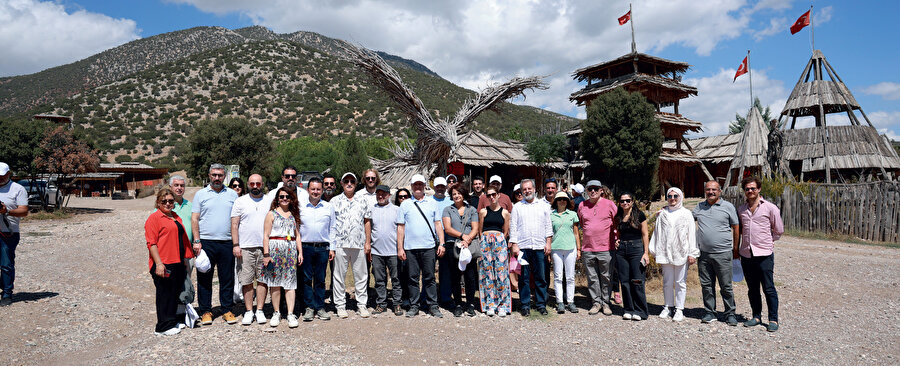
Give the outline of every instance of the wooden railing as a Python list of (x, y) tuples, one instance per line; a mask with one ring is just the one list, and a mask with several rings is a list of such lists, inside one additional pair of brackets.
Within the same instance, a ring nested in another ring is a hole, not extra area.
[[(842, 234), (867, 240), (900, 243), (900, 182), (871, 182), (851, 184), (810, 184), (803, 188), (809, 192), (802, 192), (795, 188), (787, 186), (780, 197), (765, 197), (771, 202), (777, 205), (781, 211), (785, 229), (804, 231)], [(722, 196), (737, 207), (744, 203), (743, 193), (731, 188)]]

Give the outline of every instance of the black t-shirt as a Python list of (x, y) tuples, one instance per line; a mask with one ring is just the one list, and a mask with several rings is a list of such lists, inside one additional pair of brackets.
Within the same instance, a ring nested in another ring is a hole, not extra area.
[[(629, 219), (629, 222), (622, 222), (618, 224), (618, 233), (620, 241), (641, 240), (642, 238), (642, 234), (640, 226), (637, 228), (632, 227)], [(633, 209), (632, 211), (632, 215), (637, 214), (638, 221), (642, 223), (646, 220), (646, 216), (641, 210)], [(623, 209), (619, 208), (619, 212)]]

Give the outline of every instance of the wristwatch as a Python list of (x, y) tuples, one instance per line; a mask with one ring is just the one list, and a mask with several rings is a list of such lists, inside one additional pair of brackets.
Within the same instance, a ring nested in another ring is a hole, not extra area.
[(200, 243), (200, 239), (194, 239), (193, 242), (194, 244), (198, 244)]

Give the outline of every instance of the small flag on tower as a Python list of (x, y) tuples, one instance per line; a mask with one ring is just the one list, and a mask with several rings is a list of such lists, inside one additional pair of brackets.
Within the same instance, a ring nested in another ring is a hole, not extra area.
[(746, 74), (749, 70), (748, 63), (748, 57), (750, 56), (748, 56), (744, 58), (742, 62), (739, 66), (734, 77), (733, 83), (740, 75)]
[(811, 10), (806, 12), (802, 15), (796, 21), (790, 28), (791, 34), (795, 34), (810, 24), (810, 14)]
[(618, 18), (619, 25), (623, 25), (627, 23), (631, 18), (631, 11), (629, 10), (626, 14)]

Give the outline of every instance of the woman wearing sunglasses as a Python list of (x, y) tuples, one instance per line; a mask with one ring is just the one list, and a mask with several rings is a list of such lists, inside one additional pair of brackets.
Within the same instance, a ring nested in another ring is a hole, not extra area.
[(622, 304), (624, 311), (623, 319), (638, 321), (648, 318), (648, 309), (645, 292), (645, 278), (644, 271), (649, 261), (649, 248), (648, 227), (645, 214), (639, 209), (634, 208), (634, 199), (631, 193), (626, 192), (619, 195), (619, 207), (614, 221), (618, 236), (616, 243), (617, 254), (616, 261), (616, 266), (621, 283), (622, 295)]
[(235, 191), (238, 195), (239, 196), (241, 196), (247, 193), (246, 187), (244, 182), (241, 178), (237, 177), (235, 177), (230, 180), (228, 187), (229, 187)]
[(270, 290), (272, 303), (276, 310), (273, 314), (269, 324), (273, 327), (277, 327), (280, 323), (280, 309), (281, 290), (284, 289), (288, 312), (287, 318), (289, 327), (293, 328), (299, 325), (298, 317), (293, 313), (297, 284), (297, 267), (303, 263), (302, 249), (299, 234), (299, 205), (295, 190), (283, 187), (278, 189), (264, 224), (263, 249), (263, 267), (262, 281), (267, 284)]
[[(553, 229), (553, 237), (551, 246), (554, 277), (554, 286), (557, 304), (557, 314), (565, 313), (566, 308), (572, 313), (577, 313), (578, 311), (574, 303), (575, 283), (575, 263), (581, 256), (581, 246), (579, 229), (577, 224), (579, 220), (571, 200), (565, 192), (558, 192), (554, 198), (554, 210), (551, 214), (551, 221)], [(566, 280), (565, 299), (568, 305), (564, 305), (563, 276)]]
[(482, 311), (489, 316), (497, 315), (504, 317), (511, 312), (511, 299), (508, 261), (509, 257), (507, 238), (509, 233), (510, 212), (500, 206), (499, 199), (499, 193), (494, 186), (489, 186), (486, 190), (486, 196), (491, 204), (479, 211), (479, 227), (481, 231), (482, 257), (479, 268), (479, 279), (480, 299)]
[[(664, 285), (663, 289), (665, 305), (659, 316), (664, 319), (670, 318), (674, 321), (682, 321), (686, 289), (687, 266), (695, 263), (700, 253), (696, 240), (696, 232), (694, 219), (691, 211), (683, 207), (683, 193), (680, 189), (673, 187), (667, 190), (666, 197), (668, 206), (660, 210), (657, 219), (655, 229), (649, 243), (649, 251), (662, 268)], [(674, 305), (675, 310), (674, 314), (670, 313)]]
[(194, 251), (187, 236), (182, 220), (173, 210), (175, 203), (175, 195), (173, 191), (164, 187), (157, 195), (155, 205), (158, 210), (152, 213), (145, 223), (145, 236), (149, 254), (149, 269), (156, 291), (156, 302), (157, 322), (155, 328), (156, 333), (160, 335), (171, 335), (178, 334), (184, 326), (178, 320), (176, 313), (179, 302), (179, 295), (182, 290), (186, 275), (186, 259), (194, 258)]

